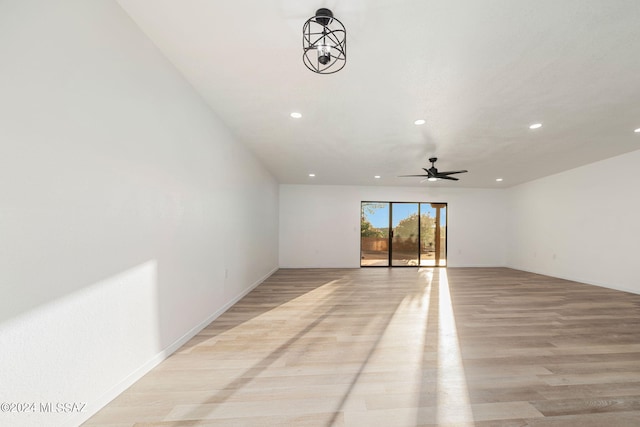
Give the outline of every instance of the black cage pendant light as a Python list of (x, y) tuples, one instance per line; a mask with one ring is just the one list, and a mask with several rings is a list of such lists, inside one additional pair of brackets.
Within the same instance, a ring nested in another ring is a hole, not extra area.
[(303, 29), (303, 62), (310, 70), (320, 74), (332, 74), (342, 69), (346, 63), (346, 31), (344, 26), (340, 21), (333, 17), (332, 11), (325, 8), (321, 8), (316, 11), (315, 15), (305, 22)]

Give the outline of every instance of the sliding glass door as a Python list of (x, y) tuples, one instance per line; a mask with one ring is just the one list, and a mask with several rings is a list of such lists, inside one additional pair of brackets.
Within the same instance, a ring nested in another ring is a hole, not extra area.
[(393, 266), (446, 266), (446, 229), (447, 207), (446, 203), (386, 202), (361, 202), (361, 266), (380, 266), (384, 267)]

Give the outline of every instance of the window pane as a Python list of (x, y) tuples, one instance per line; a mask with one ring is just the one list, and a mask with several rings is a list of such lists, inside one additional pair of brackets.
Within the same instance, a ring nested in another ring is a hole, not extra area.
[(420, 205), (421, 213), (421, 249), (420, 266), (446, 266), (446, 204), (442, 203), (423, 203)]
[(361, 266), (389, 266), (389, 222), (390, 204), (377, 202), (361, 202)]
[(393, 227), (392, 244), (392, 266), (397, 266), (418, 265), (419, 244), (418, 239), (418, 203), (393, 203), (392, 208), (392, 223)]

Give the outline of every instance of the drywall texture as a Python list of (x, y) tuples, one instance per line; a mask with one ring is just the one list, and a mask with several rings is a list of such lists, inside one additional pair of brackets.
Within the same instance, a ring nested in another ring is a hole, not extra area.
[(640, 289), (637, 268), (638, 256), (640, 252), (640, 223), (638, 213), (640, 209), (640, 176), (638, 172), (640, 165), (640, 150), (631, 153), (605, 160), (508, 189), (509, 216), (508, 267), (639, 293)]
[[(0, 290), (0, 402), (36, 403), (36, 413), (1, 412), (0, 425), (23, 426), (76, 425), (278, 267), (278, 186), (273, 177), (235, 140), (188, 84), (113, 0), (27, 1), (9, 0), (0, 2)], [(86, 404), (81, 413), (44, 413), (38, 405), (52, 403)]]
[(504, 191), (497, 190), (392, 187), (280, 185), (280, 266), (285, 268), (328, 267), (356, 268), (360, 266), (360, 207), (362, 201), (423, 202), (448, 202), (448, 266), (505, 266), (505, 234)]

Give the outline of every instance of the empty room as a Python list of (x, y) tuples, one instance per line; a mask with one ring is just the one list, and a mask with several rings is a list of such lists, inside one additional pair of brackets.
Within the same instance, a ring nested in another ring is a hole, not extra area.
[(453, 0), (237, 0), (0, 0), (0, 426), (21, 427), (341, 426), (346, 427), (623, 427), (640, 425), (640, 158), (640, 3), (636, 0)]

